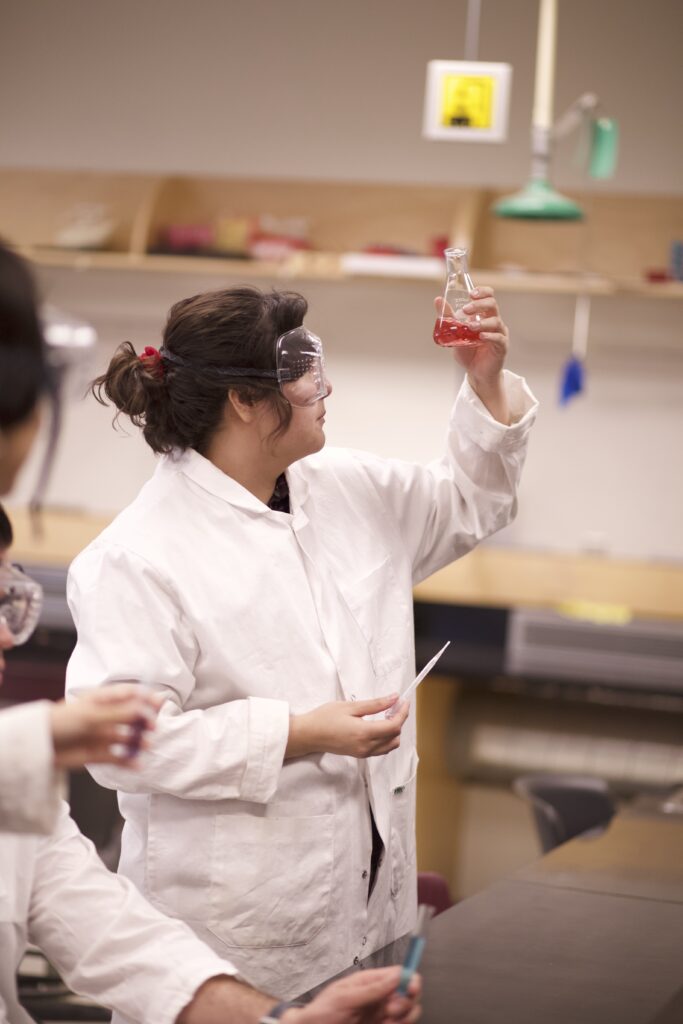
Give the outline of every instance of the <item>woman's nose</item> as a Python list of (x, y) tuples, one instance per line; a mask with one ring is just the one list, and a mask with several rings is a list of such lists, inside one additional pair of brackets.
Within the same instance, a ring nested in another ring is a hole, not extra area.
[(329, 377), (325, 374), (325, 384), (327, 389), (327, 393), (326, 397), (330, 396), (333, 390), (333, 386), (331, 381)]

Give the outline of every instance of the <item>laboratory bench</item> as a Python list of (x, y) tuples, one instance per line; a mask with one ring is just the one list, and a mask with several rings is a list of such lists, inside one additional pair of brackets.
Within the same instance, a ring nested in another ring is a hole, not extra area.
[[(680, 813), (665, 816), (659, 811), (624, 811), (597, 837), (578, 837), (432, 919), (421, 969), (424, 987), (424, 1024), (626, 1024), (682, 1024), (683, 1009), (683, 806)], [(408, 943), (405, 937), (366, 958), (363, 968), (401, 963)]]

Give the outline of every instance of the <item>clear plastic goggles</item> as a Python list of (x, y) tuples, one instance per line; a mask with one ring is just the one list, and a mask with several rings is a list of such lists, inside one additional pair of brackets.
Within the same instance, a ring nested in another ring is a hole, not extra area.
[(328, 396), (330, 390), (325, 371), (322, 342), (317, 336), (301, 326), (287, 332), (278, 338), (276, 344), (276, 371), (278, 383), (283, 397), (293, 406), (303, 407), (312, 405)]
[(275, 342), (276, 370), (271, 370), (249, 367), (216, 366), (196, 364), (162, 347), (158, 352), (162, 362), (202, 372), (213, 373), (224, 377), (265, 379), (277, 383), (283, 397), (293, 406), (309, 406), (326, 397), (330, 392), (330, 386), (325, 374), (322, 340), (302, 325), (281, 335)]
[(14, 646), (22, 644), (28, 640), (37, 625), (43, 602), (43, 590), (40, 584), (24, 573), (21, 567), (0, 562), (0, 623), (9, 633)]

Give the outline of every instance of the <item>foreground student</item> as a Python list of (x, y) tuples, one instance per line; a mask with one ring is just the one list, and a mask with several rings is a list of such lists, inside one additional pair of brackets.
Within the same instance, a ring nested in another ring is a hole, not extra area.
[[(82, 767), (87, 761), (129, 764), (131, 759), (112, 749), (112, 736), (144, 717), (150, 720), (158, 707), (158, 700), (137, 688), (111, 687), (67, 706), (64, 702), (38, 701), (0, 712), (0, 831), (51, 832), (60, 814), (64, 769)], [(57, 376), (49, 365), (38, 310), (38, 298), (32, 276), (22, 258), (0, 242), (0, 497), (10, 490), (33, 444), (41, 420), (41, 405), (45, 402), (51, 406), (50, 437), (42, 478), (47, 479), (60, 421), (60, 390)], [(20, 570), (7, 565), (0, 567), (0, 591), (6, 595), (0, 606), (0, 629), (4, 618), (17, 618), (17, 601), (11, 596), (21, 594), (25, 604), (21, 622), (16, 627), (27, 639), (40, 613), (40, 587), (27, 584)], [(10, 527), (3, 512), (0, 533), (7, 546)]]
[[(467, 356), (468, 373), (451, 415), (445, 456), (427, 467), (324, 447), (325, 398), (331, 393), (320, 341), (303, 326), (307, 305), (303, 296), (244, 287), (203, 294), (179, 302), (170, 310), (161, 350), (147, 348), (139, 357), (128, 342), (118, 349), (95, 389), (142, 428), (147, 443), (162, 456), (156, 472), (131, 505), (74, 561), (66, 591), (79, 635), (66, 678), (71, 695), (126, 679), (146, 683), (165, 695), (152, 748), (137, 773), (95, 765), (91, 772), (102, 784), (119, 789), (124, 825), (120, 868), (158, 908), (185, 921), (218, 952), (234, 961), (253, 984), (289, 995), (306, 990), (413, 928), (416, 911), (414, 816), (416, 765), (414, 718), (405, 706), (392, 720), (365, 718), (388, 709), (415, 673), (411, 587), (510, 521), (536, 403), (521, 379), (503, 369), (509, 339), (491, 289), (481, 288), (471, 307), (481, 318), (482, 344)], [(376, 382), (378, 397), (392, 382), (389, 368)], [(414, 416), (428, 397), (416, 394)]]

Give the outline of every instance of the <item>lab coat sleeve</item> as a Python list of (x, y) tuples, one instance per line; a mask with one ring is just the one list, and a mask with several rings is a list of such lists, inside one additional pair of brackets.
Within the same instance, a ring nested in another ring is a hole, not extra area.
[(65, 782), (63, 774), (54, 768), (49, 701), (38, 701), (16, 706), (0, 713), (0, 831), (48, 834), (55, 825), (60, 808)]
[(136, 770), (104, 765), (92, 765), (88, 768), (100, 785), (130, 793), (163, 793), (182, 798), (211, 800), (236, 799), (265, 804), (274, 794), (283, 763), (289, 732), (289, 705), (285, 701), (253, 697), (237, 699), (203, 709), (184, 710), (195, 685), (193, 669), (198, 655), (197, 643), (178, 598), (147, 561), (119, 546), (88, 548), (70, 568), (66, 595), (77, 629), (77, 642), (66, 672), (67, 696), (76, 696), (90, 688), (123, 681), (139, 682), (164, 693), (167, 698), (159, 714), (150, 750), (144, 753)]
[(511, 412), (512, 424), (507, 426), (495, 421), (465, 378), (450, 416), (446, 456), (424, 467), (393, 460), (378, 460), (370, 466), (371, 477), (383, 503), (397, 525), (401, 544), (407, 549), (412, 563), (413, 584), (417, 583), (471, 550), (478, 542), (509, 524), (516, 514), (516, 495), (527, 447), (528, 435), (536, 416), (538, 404), (523, 379), (509, 371), (504, 371), (504, 383)]
[(222, 975), (236, 976), (236, 968), (210, 951), (183, 922), (166, 917), (152, 907), (126, 878), (110, 873), (99, 860), (92, 843), (80, 834), (64, 805), (54, 834), (40, 842), (36, 860), (28, 923), (28, 939), (40, 947), (73, 990), (121, 1013), (124, 1017), (141, 1024), (172, 1024), (200, 986), (210, 978)]

